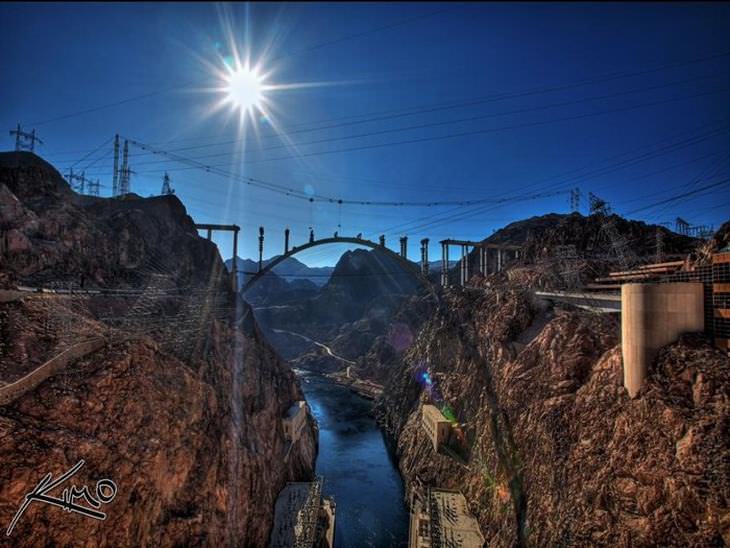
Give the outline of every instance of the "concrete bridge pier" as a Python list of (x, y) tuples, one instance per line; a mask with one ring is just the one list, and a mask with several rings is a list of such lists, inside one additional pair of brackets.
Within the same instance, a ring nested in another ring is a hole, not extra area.
[(236, 259), (237, 255), (237, 250), (238, 234), (241, 228), (237, 225), (201, 224), (195, 224), (196, 230), (207, 230), (207, 239), (211, 240), (213, 230), (224, 230), (233, 232), (233, 261), (231, 271), (231, 281), (232, 289), (235, 293), (238, 289), (237, 276), (237, 263)]
[(405, 259), (407, 259), (407, 243), (408, 237), (404, 236), (400, 238), (400, 256)]
[(380, 235), (379, 238), (379, 244), (381, 248), (384, 248), (386, 244), (385, 241), (385, 235)]
[(448, 276), (449, 254), (449, 247), (447, 243), (442, 242), (442, 257), (441, 280), (441, 285), (445, 287), (448, 286)]
[(262, 267), (263, 256), (264, 234), (264, 227), (260, 225), (259, 230), (259, 253), (258, 270), (261, 271)]
[(232, 277), (232, 288), (234, 292), (238, 291), (237, 263), (238, 258), (237, 257), (238, 235), (239, 230), (235, 229), (233, 231), (233, 261), (231, 273)]
[(286, 227), (284, 234), (285, 237), (284, 254), (287, 254), (289, 251), (289, 247), (290, 229)]
[(425, 238), (421, 240), (421, 271), (424, 276), (428, 276), (429, 272), (428, 249), (429, 238)]
[(487, 252), (487, 249), (483, 247), (479, 247), (479, 271), (481, 275), (486, 276), (488, 275)]
[(468, 246), (462, 243), (461, 247), (460, 281), (461, 285), (465, 286), (469, 278)]

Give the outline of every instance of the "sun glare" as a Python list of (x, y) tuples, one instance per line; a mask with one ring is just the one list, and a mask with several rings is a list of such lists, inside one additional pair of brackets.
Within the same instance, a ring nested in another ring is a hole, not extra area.
[(227, 80), (227, 85), (225, 89), (227, 96), (227, 100), (237, 108), (244, 112), (251, 112), (255, 109), (261, 109), (262, 102), (264, 98), (263, 90), (264, 92), (263, 80), (256, 70), (243, 67), (241, 67), (231, 72)]
[[(211, 85), (196, 90), (215, 95), (215, 99), (202, 112), (203, 117), (225, 114), (225, 124), (237, 121), (238, 131), (237, 140), (241, 152), (245, 151), (248, 132), (252, 131), (258, 141), (260, 128), (266, 125), (268, 137), (277, 136), (293, 154), (299, 154), (296, 146), (286, 133), (278, 118), (286, 108), (283, 97), (293, 90), (331, 85), (333, 82), (277, 82), (277, 67), (273, 62), (279, 57), (271, 57), (274, 53), (273, 45), (280, 39), (275, 35), (261, 37), (254, 48), (249, 39), (251, 35), (248, 8), (246, 12), (246, 20), (242, 22), (235, 19), (229, 6), (222, 3), (219, 7), (220, 35), (209, 38), (211, 58), (192, 52), (211, 76)], [(240, 29), (246, 30), (241, 34)]]

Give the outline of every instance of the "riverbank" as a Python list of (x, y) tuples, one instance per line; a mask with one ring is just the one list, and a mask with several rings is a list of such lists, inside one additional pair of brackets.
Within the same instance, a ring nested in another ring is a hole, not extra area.
[(350, 367), (344, 370), (324, 375), (337, 383), (348, 388), (360, 396), (369, 400), (375, 400), (383, 393), (383, 386), (372, 381), (358, 378), (353, 374)]

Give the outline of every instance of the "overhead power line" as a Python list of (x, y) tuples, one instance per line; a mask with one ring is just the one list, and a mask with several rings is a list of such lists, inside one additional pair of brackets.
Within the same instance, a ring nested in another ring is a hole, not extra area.
[[(722, 58), (730, 55), (730, 51), (709, 55), (688, 60), (666, 63), (653, 68), (608, 74), (593, 78), (552, 86), (546, 86), (511, 92), (506, 92), (476, 97), (460, 102), (443, 102), (421, 107), (383, 111), (366, 114), (354, 115), (299, 124), (293, 127), (306, 126), (314, 124), (325, 124), (342, 120), (349, 120), (353, 118), (366, 118), (346, 123), (305, 129), (288, 132), (288, 134), (317, 131), (350, 125), (386, 120), (395, 118), (435, 112), (443, 110), (473, 106), (486, 103), (541, 94), (546, 94), (583, 86), (639, 76)], [(240, 138), (200, 145), (195, 147), (215, 146), (239, 142)], [(82, 151), (67, 151), (62, 154), (86, 152)], [(261, 136), (265, 138), (277, 137), (275, 134)], [(164, 142), (167, 145), (185, 140)]]
[(73, 168), (100, 150), (104, 147), (111, 143), (114, 137), (110, 137), (102, 143), (97, 147), (72, 164), (70, 167)]
[(674, 202), (690, 196), (696, 194), (703, 192), (707, 190), (728, 184), (730, 181), (730, 177), (721, 180), (717, 182), (702, 186), (693, 190), (682, 193), (646, 206), (629, 211), (626, 215), (634, 214), (661, 205)]
[(490, 197), (471, 200), (448, 200), (424, 202), (420, 201), (384, 201), (344, 199), (315, 194), (311, 195), (299, 190), (274, 183), (246, 176), (239, 176), (226, 171), (201, 164), (195, 160), (186, 158), (145, 144), (133, 139), (127, 138), (128, 143), (178, 161), (195, 165), (200, 169), (239, 181), (249, 185), (275, 192), (288, 196), (312, 202), (316, 201), (341, 204), (372, 206), (394, 206), (425, 207), (456, 205), (469, 205), (487, 203), (501, 203), (502, 200)]
[[(386, 129), (351, 135), (327, 138), (296, 144), (297, 147), (308, 146), (383, 135), (388, 134), (477, 121), (496, 117), (527, 113), (613, 98), (660, 89), (696, 81), (705, 80), (718, 77), (718, 75), (709, 75), (696, 78), (685, 79), (647, 87), (636, 88), (617, 92), (572, 100), (501, 112), (484, 114), (461, 118)], [(235, 155), (237, 151), (227, 151), (194, 157), (197, 160)], [(169, 152), (176, 152), (194, 150), (211, 146), (206, 144), (173, 149)], [(261, 151), (266, 151), (287, 148), (289, 144), (279, 144), (258, 149)], [(164, 163), (165, 160), (156, 160), (144, 162), (139, 162), (135, 165), (140, 166)], [(241, 141), (238, 139), (219, 143), (217, 145), (231, 144)]]
[(656, 106), (673, 102), (702, 97), (718, 93), (727, 93), (730, 88), (722, 88), (717, 90), (667, 99), (618, 108), (542, 121), (511, 125), (494, 128), (489, 128), (459, 132), (438, 136), (432, 136), (385, 143), (378, 143), (353, 147), (284, 156), (255, 160), (248, 160), (242, 163), (249, 164), (276, 161), (338, 153), (359, 151), (387, 147), (449, 139), (468, 136), (481, 135), (500, 131), (540, 126), (557, 122), (578, 120), (608, 114), (633, 110), (646, 107)]
[[(442, 140), (447, 139), (492, 133), (502, 131), (545, 125), (558, 122), (578, 120), (608, 114), (627, 111), (701, 97), (716, 93), (727, 93), (730, 88), (724, 88), (717, 90), (645, 103), (570, 116), (498, 127), (473, 130), (435, 136), (430, 136), (386, 143), (377, 143), (342, 149), (328, 150), (287, 156), (256, 160), (245, 160), (242, 164), (249, 164), (305, 157), (344, 152), (348, 152)], [(219, 169), (218, 165), (202, 163), (193, 158), (189, 158), (156, 148), (155, 153), (186, 164), (192, 169), (200, 169), (225, 176), (232, 176), (229, 172)], [(289, 195), (314, 201), (322, 201), (339, 203), (337, 198), (322, 196), (309, 196), (298, 190), (281, 188), (269, 189)], [(388, 202), (388, 204), (364, 201), (342, 201), (346, 203), (365, 205), (402, 205), (406, 202)], [(136, 146), (152, 152), (154, 147), (135, 141)], [(252, 178), (248, 178), (253, 186), (258, 186)], [(167, 171), (179, 170), (167, 168)], [(422, 201), (421, 205), (430, 205)], [(151, 174), (156, 171), (146, 171)]]
[[(199, 80), (188, 80), (188, 81), (180, 83), (157, 90), (97, 106), (84, 109), (43, 120), (30, 124), (37, 126), (115, 107), (171, 92), (190, 86), (196, 85), (207, 84)], [(429, 13), (411, 17), (383, 26), (381, 26), (326, 42), (315, 44), (306, 48), (283, 54), (271, 60), (279, 60), (291, 56), (295, 56), (310, 51), (346, 41), (358, 38), (377, 32), (404, 25), (409, 23), (455, 9), (451, 7), (434, 11)]]

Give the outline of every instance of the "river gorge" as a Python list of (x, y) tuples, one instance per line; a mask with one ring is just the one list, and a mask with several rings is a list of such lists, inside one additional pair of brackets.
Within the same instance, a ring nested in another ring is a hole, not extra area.
[(345, 387), (317, 374), (296, 370), (309, 405), (319, 425), (319, 452), (316, 465), (316, 473), (324, 478), (323, 494), (334, 497), (336, 505), (335, 547), (399, 547), (407, 545), (408, 531), (408, 515), (405, 504), (403, 483), (398, 472), (396, 463), (387, 448), (384, 437), (371, 414), (372, 402), (357, 395)]

